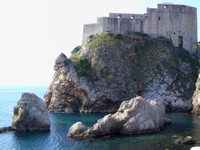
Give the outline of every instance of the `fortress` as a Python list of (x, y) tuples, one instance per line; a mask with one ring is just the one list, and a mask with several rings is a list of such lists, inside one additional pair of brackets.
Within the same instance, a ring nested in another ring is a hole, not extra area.
[(162, 4), (157, 4), (157, 8), (147, 8), (147, 14), (134, 14), (114, 13), (110, 13), (108, 17), (101, 17), (97, 19), (97, 23), (93, 24), (88, 24), (84, 25), (83, 34), (83, 43), (86, 41), (87, 37), (93, 34), (97, 34), (105, 32), (117, 33), (125, 34), (130, 31), (134, 32), (138, 32), (145, 33), (152, 37), (158, 37), (162, 36), (167, 38), (172, 41), (174, 46), (179, 47), (183, 47), (191, 53), (197, 52), (194, 45), (197, 43), (197, 9), (193, 7), (168, 3), (164, 3)]

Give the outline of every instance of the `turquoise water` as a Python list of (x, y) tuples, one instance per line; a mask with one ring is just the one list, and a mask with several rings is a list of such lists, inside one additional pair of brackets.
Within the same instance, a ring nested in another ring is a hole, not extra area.
[[(0, 134), (0, 150), (28, 150), (68, 150), (124, 150), (129, 149), (140, 150), (150, 150), (148, 149), (157, 150), (168, 149), (187, 150), (194, 146), (200, 146), (200, 119), (196, 116), (191, 114), (179, 113), (167, 113), (166, 116), (171, 119), (173, 123), (170, 125), (165, 127), (165, 129), (158, 133), (151, 134), (133, 135), (125, 135), (113, 134), (109, 136), (94, 138), (96, 139), (77, 141), (67, 137), (67, 133), (71, 125), (76, 122), (80, 121), (87, 125), (88, 127), (93, 125), (97, 120), (106, 114), (56, 114), (50, 113), (51, 127), (51, 132), (44, 131), (24, 132), (18, 132), (14, 131)], [(31, 92), (36, 94), (42, 99), (47, 87), (45, 86), (24, 86), (0, 87), (0, 127), (10, 126), (12, 122), (13, 108), (17, 103), (21, 96), (21, 92)], [(190, 135), (196, 138), (197, 144), (193, 145), (176, 145), (172, 143), (172, 135)]]

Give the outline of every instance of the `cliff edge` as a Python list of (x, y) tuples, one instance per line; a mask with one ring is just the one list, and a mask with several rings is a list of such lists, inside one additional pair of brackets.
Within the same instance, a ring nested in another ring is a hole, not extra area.
[(198, 59), (182, 48), (177, 48), (168, 40), (162, 37), (154, 39), (145, 34), (137, 33), (130, 33), (125, 36), (118, 33), (114, 34), (106, 32), (99, 35), (91, 35), (88, 39), (86, 43), (82, 45), (80, 50), (74, 51), (69, 59), (63, 54), (59, 55), (56, 60), (54, 68), (55, 72), (54, 78), (45, 95), (44, 100), (47, 104), (49, 111), (56, 112), (82, 112), (86, 113), (91, 112), (116, 112), (122, 102), (130, 99), (138, 95), (150, 99), (154, 99), (163, 105), (167, 111), (186, 111), (192, 109), (192, 95), (195, 88), (195, 84), (197, 77), (197, 67)]
[(196, 91), (195, 89), (192, 99), (193, 97), (193, 103), (192, 101), (193, 107), (193, 112), (199, 115), (200, 113), (200, 75), (199, 73), (198, 78), (196, 84)]

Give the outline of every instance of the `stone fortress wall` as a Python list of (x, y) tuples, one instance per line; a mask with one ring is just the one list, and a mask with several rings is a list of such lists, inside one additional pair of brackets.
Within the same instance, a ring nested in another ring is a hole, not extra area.
[(83, 44), (89, 35), (96, 34), (105, 32), (118, 33), (125, 34), (129, 31), (145, 33), (153, 37), (158, 37), (162, 36), (167, 38), (171, 40), (176, 47), (180, 46), (192, 53), (196, 52), (195, 46), (194, 46), (197, 42), (197, 9), (193, 7), (168, 3), (161, 4), (157, 4), (157, 8), (147, 8), (147, 14), (132, 14), (114, 13), (110, 13), (108, 17), (101, 17), (97, 19), (97, 23), (93, 24), (88, 24), (84, 25), (83, 34)]

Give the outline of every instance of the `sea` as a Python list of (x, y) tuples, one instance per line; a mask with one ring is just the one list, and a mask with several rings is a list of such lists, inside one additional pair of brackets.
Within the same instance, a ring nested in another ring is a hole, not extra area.
[[(51, 123), (51, 127), (50, 131), (13, 131), (5, 133), (0, 133), (0, 150), (189, 150), (191, 147), (200, 146), (200, 118), (197, 116), (190, 113), (166, 113), (165, 116), (171, 120), (173, 124), (167, 125), (164, 129), (157, 133), (134, 135), (129, 135), (113, 134), (86, 140), (77, 140), (67, 137), (68, 131), (71, 125), (79, 121), (83, 122), (86, 126), (90, 127), (106, 114), (104, 113), (93, 113), (89, 114), (75, 113), (68, 114), (64, 113), (49, 113)], [(12, 122), (13, 110), (14, 106), (16, 106), (23, 92), (27, 92), (34, 93), (42, 99), (47, 89), (47, 86), (0, 86), (0, 127), (4, 127), (11, 126)], [(196, 140), (196, 144), (190, 145), (181, 145), (173, 144), (172, 135), (186, 136), (187, 135), (192, 136)]]

